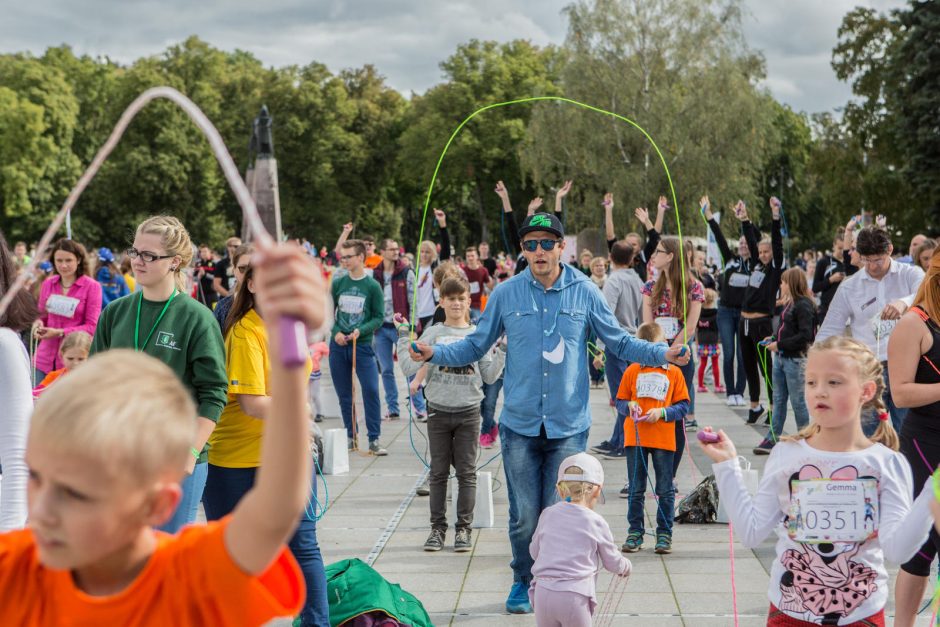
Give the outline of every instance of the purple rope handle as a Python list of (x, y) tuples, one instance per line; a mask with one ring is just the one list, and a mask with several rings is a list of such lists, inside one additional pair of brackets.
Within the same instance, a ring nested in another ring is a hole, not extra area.
[[(242, 210), (250, 231), (262, 250), (272, 247), (275, 242), (265, 229), (249, 191), (241, 177), (218, 131), (196, 104), (177, 90), (165, 86), (148, 89), (134, 100), (125, 110), (105, 144), (99, 149), (92, 162), (71, 191), (37, 246), (38, 252), (46, 249), (81, 195), (120, 140), (133, 118), (152, 100), (163, 98), (171, 101), (182, 109), (205, 136)], [(279, 322), (281, 339), (280, 346), (282, 363), (288, 367), (295, 367), (305, 364), (307, 357), (306, 330), (302, 322), (295, 319), (283, 318)], [(25, 286), (26, 282), (35, 276), (35, 270), (41, 258), (41, 254), (37, 254), (0, 300), (0, 317), (5, 313), (17, 292)]]

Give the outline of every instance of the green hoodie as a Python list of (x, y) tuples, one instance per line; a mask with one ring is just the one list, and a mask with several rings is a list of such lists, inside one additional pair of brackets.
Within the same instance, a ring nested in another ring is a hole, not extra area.
[[(114, 348), (134, 349), (138, 302), (140, 306), (139, 341), (142, 351), (168, 365), (185, 385), (196, 403), (199, 416), (217, 422), (227, 401), (228, 384), (225, 365), (224, 343), (218, 324), (207, 307), (184, 294), (178, 294), (173, 298), (157, 328), (153, 326), (167, 302), (142, 301), (142, 293), (138, 292), (112, 301), (99, 318), (91, 349), (91, 355)], [(206, 453), (204, 449), (200, 462), (204, 461)]]

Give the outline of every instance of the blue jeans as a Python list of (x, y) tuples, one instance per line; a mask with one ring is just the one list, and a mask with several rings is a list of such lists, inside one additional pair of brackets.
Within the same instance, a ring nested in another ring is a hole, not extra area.
[[(723, 373), (727, 395), (743, 395), (745, 389), (746, 381), (740, 342), (738, 338), (738, 330), (741, 310), (737, 308), (731, 308), (719, 306), (717, 313), (717, 324), (719, 330), (722, 354)], [(735, 377), (735, 360), (737, 360), (737, 372)]]
[[(620, 384), (626, 369), (630, 364), (626, 361), (622, 360), (609, 350), (605, 348), (606, 364), (606, 376), (611, 398), (616, 399)], [(623, 448), (624, 440), (624, 434), (623, 432), (626, 415), (618, 413), (614, 425), (614, 429), (609, 441), (611, 451), (618, 451)]]
[(788, 398), (794, 409), (796, 424), (799, 430), (809, 425), (809, 416), (804, 394), (804, 370), (806, 358), (788, 358), (778, 354), (773, 363), (773, 404), (771, 430), (772, 434), (771, 438), (775, 441), (780, 437), (787, 418), (787, 404)]
[[(673, 458), (673, 479), (677, 476), (678, 471), (686, 444), (685, 425), (683, 420), (677, 420), (675, 424), (676, 449)], [(690, 357), (689, 362), (686, 366), (680, 367), (682, 373), (687, 387), (690, 399), (690, 408), (688, 414), (694, 414), (695, 404), (695, 385), (694, 381), (695, 371), (695, 361), (690, 352)]]
[[(385, 394), (387, 409), (390, 414), (400, 414), (397, 383), (395, 375), (393, 353), (398, 341), (398, 333), (394, 326), (386, 323), (381, 326), (375, 331), (373, 343), (378, 360), (380, 372)], [(426, 406), (423, 394), (418, 394), (410, 397), (413, 400), (415, 411), (422, 414), (426, 413)], [(409, 385), (414, 377), (407, 377)]]
[(181, 483), (182, 495), (180, 502), (172, 518), (158, 529), (168, 533), (175, 534), (185, 525), (194, 523), (197, 517), (199, 504), (202, 499), (207, 478), (207, 463), (197, 463), (192, 474), (185, 477)]
[(629, 532), (645, 533), (644, 516), (644, 506), (646, 487), (648, 481), (650, 458), (652, 459), (652, 469), (655, 476), (655, 491), (658, 501), (656, 518), (657, 522), (656, 534), (672, 534), (674, 513), (673, 465), (676, 452), (654, 448), (630, 446), (626, 448), (626, 460), (629, 479), (628, 514)]
[[(379, 439), (381, 432), (381, 414), (377, 366), (374, 352), (370, 344), (356, 344), (356, 372), (362, 395), (365, 412), (365, 419), (369, 441)], [(352, 394), (352, 361), (353, 349), (351, 343), (341, 347), (331, 339), (329, 359), (331, 377), (338, 397), (343, 420), (349, 438), (353, 438), (352, 405), (355, 400)]]
[[(887, 409), (893, 426), (896, 432), (900, 433), (903, 422), (908, 410), (905, 408), (899, 408), (894, 404), (890, 389), (890, 380), (887, 365), (883, 363), (884, 367), (883, 371), (884, 391), (882, 398)], [(876, 413), (873, 409), (863, 411), (862, 418), (862, 428), (865, 435), (870, 437), (876, 429), (879, 421)]]
[(482, 418), (481, 429), (481, 435), (487, 433), (496, 426), (495, 413), (499, 394), (503, 386), (503, 378), (501, 375), (493, 384), (483, 384), (484, 399), (481, 403), (481, 414)]
[(567, 457), (585, 450), (589, 429), (566, 438), (548, 439), (544, 432), (534, 437), (521, 435), (500, 424), (499, 428), (509, 504), (509, 534), (513, 558), (511, 564), (515, 583), (530, 584), (533, 561), (529, 551), (529, 545), (536, 529), (541, 511), (558, 501), (556, 489), (557, 473), (561, 462)]
[[(305, 581), (307, 594), (300, 616), (302, 626), (330, 627), (326, 579), (323, 561), (316, 536), (316, 522), (304, 512), (296, 529), (288, 544), (290, 550), (299, 565)], [(208, 478), (204, 500), (207, 520), (211, 521), (220, 519), (232, 512), (242, 498), (254, 485), (257, 468), (228, 468), (205, 464), (209, 466)], [(314, 469), (312, 495), (316, 495), (317, 477)], [(312, 509), (313, 505), (308, 505), (308, 509)]]

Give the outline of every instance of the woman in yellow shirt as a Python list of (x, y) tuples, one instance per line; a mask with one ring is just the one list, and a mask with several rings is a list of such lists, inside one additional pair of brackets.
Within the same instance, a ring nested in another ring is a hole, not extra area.
[[(268, 348), (266, 331), (260, 313), (255, 305), (252, 270), (249, 265), (237, 287), (232, 307), (223, 325), (228, 383), (228, 400), (218, 423), (209, 440), (208, 475), (203, 501), (208, 521), (217, 520), (231, 513), (240, 500), (252, 487), (260, 461), (263, 421), (271, 407)], [(329, 627), (325, 572), (316, 534), (316, 521), (305, 513), (288, 545), (300, 566), (306, 582), (307, 597), (298, 623), (303, 626)], [(314, 470), (313, 485), (316, 491), (316, 475)]]

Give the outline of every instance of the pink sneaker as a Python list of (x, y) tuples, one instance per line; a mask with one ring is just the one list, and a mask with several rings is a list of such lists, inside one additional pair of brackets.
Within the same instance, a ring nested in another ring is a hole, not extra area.
[(721, 394), (726, 392), (726, 388), (723, 386), (716, 386), (714, 390), (716, 394)]
[(487, 449), (491, 448), (493, 444), (493, 439), (488, 432), (480, 435), (480, 446)]
[(707, 393), (708, 391), (708, 389), (704, 386), (700, 386), (697, 386), (697, 393)]
[(495, 425), (489, 432), (492, 441), (494, 442), (498, 439), (499, 435), (499, 430), (498, 425)]

